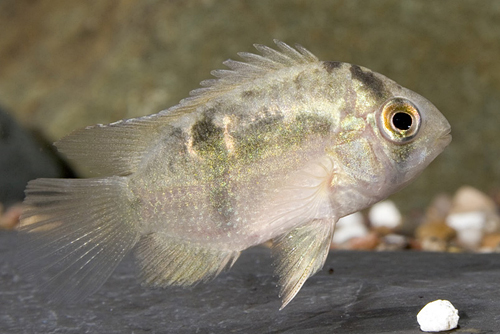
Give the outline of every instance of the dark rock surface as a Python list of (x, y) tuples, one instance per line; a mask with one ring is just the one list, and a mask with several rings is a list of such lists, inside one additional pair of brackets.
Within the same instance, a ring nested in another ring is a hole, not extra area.
[(21, 246), (16, 232), (0, 232), (0, 333), (7, 333), (367, 333), (395, 333), (414, 334), (421, 333), (415, 315), (428, 302), (438, 299), (449, 299), (459, 311), (460, 317), (458, 333), (498, 333), (500, 326), (500, 274), (499, 255), (426, 253), (408, 252), (332, 252), (323, 270), (308, 281), (292, 303), (281, 312), (268, 249), (256, 248), (244, 252), (231, 271), (223, 274), (212, 282), (187, 289), (173, 288), (162, 290), (143, 289), (137, 282), (132, 258), (128, 257), (98, 292), (81, 303), (59, 306), (46, 303), (34, 293), (35, 285), (19, 275), (15, 265), (15, 249)]

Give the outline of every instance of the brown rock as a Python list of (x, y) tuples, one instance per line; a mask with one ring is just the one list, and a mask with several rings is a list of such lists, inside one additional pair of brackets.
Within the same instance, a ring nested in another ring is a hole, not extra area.
[(476, 211), (492, 212), (496, 212), (496, 205), (494, 201), (488, 196), (482, 192), (477, 189), (470, 186), (464, 186), (459, 188), (455, 194), (452, 201), (452, 205), (450, 209), (450, 214), (469, 212)]
[(370, 232), (367, 236), (363, 237), (353, 238), (348, 242), (348, 248), (352, 250), (374, 250), (379, 245), (380, 241), (380, 237), (374, 232)]
[(435, 222), (425, 223), (419, 226), (416, 231), (416, 238), (421, 240), (427, 238), (435, 238), (447, 241), (451, 241), (456, 235), (456, 231), (452, 228), (447, 225), (443, 220), (439, 222)]
[(481, 248), (482, 251), (491, 252), (500, 252), (500, 233), (494, 233), (492, 234), (488, 234), (484, 236), (482, 241)]
[(419, 226), (416, 231), (416, 237), (419, 243), (422, 250), (427, 251), (433, 251), (442, 252), (447, 251), (451, 241), (456, 237), (456, 231), (450, 227), (443, 221), (437, 222), (431, 222), (425, 223)]

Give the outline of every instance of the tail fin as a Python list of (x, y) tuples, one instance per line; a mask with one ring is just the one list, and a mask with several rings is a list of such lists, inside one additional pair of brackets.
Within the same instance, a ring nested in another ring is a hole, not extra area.
[(68, 300), (79, 300), (93, 293), (103, 284), (126, 254), (132, 249), (139, 239), (138, 222), (127, 195), (126, 180), (121, 177), (109, 177), (98, 179), (39, 179), (29, 182), (26, 193), (20, 229), (28, 234), (30, 240), (22, 247), (27, 249), (24, 267), (33, 274), (44, 275), (48, 274), (50, 278), (45, 284), (50, 292), (50, 298), (57, 301)]

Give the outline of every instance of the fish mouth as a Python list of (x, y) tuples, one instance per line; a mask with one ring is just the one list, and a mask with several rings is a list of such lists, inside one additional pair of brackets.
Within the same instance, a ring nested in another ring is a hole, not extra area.
[(438, 138), (438, 142), (439, 140), (445, 147), (449, 145), (452, 139), (451, 130), (451, 128), (449, 128)]

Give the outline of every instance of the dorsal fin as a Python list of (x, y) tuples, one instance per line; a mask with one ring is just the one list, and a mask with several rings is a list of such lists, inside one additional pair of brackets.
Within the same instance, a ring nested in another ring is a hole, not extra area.
[(127, 175), (136, 171), (137, 167), (144, 157), (157, 143), (164, 136), (172, 130), (168, 125), (170, 118), (175, 118), (175, 116), (157, 114), (138, 118), (123, 120), (106, 125), (100, 124), (77, 130), (55, 143), (56, 147), (70, 159), (78, 164), (87, 168), (90, 173), (103, 176), (108, 175)]
[(204, 87), (190, 91), (190, 97), (184, 99), (173, 109), (190, 107), (194, 107), (203, 103), (246, 82), (259, 78), (270, 72), (298, 65), (319, 62), (318, 58), (309, 51), (300, 45), (296, 44), (294, 48), (281, 41), (275, 39), (274, 41), (280, 51), (271, 48), (260, 44), (254, 44), (254, 46), (262, 55), (244, 52), (237, 53), (245, 61), (237, 61), (230, 59), (222, 63), (230, 69), (214, 70), (210, 73), (218, 79), (204, 80), (199, 84)]
[(268, 73), (285, 68), (319, 61), (314, 55), (300, 45), (293, 48), (278, 40), (274, 40), (280, 51), (275, 50), (266, 46), (256, 44), (255, 47), (262, 55), (243, 52), (239, 54), (246, 62), (228, 60), (223, 63), (231, 70), (216, 70), (211, 72), (217, 79), (204, 80), (200, 83), (203, 87), (192, 91), (189, 98), (184, 99), (177, 105), (153, 115), (119, 121), (108, 125), (100, 125), (92, 126), (74, 132), (56, 143), (57, 148), (78, 164), (84, 166), (93, 173), (101, 176), (110, 175), (127, 175), (136, 171), (139, 164), (165, 137), (170, 135), (172, 128), (168, 125), (182, 116), (196, 111), (197, 107), (247, 82), (263, 76)]

